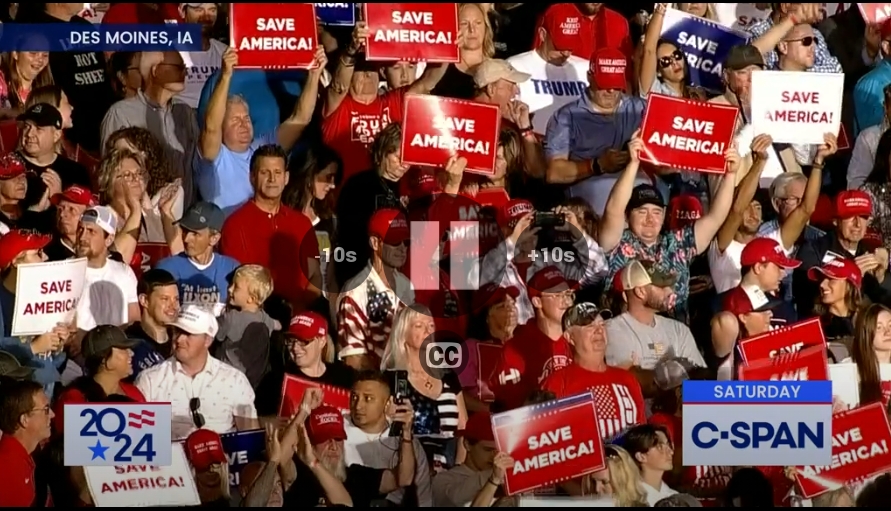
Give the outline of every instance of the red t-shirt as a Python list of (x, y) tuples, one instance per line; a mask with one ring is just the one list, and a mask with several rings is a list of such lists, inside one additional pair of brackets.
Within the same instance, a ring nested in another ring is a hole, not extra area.
[[(720, 466), (684, 466), (681, 478), (681, 486), (687, 488), (713, 489), (718, 488), (722, 489), (726, 487), (732, 475), (732, 467)], [(650, 424), (663, 426), (668, 432), (669, 437), (676, 449), (682, 449), (682, 418), (664, 413), (654, 413), (649, 420)]]
[(3, 468), (3, 483), (0, 492), (0, 507), (31, 507), (36, 497), (36, 492), (34, 472), (36, 466), (31, 455), (17, 439), (5, 433), (0, 439), (0, 464)]
[(540, 30), (544, 18), (550, 13), (577, 18), (580, 25), (578, 37), (573, 38), (572, 54), (583, 59), (590, 60), (595, 51), (605, 48), (613, 48), (622, 51), (628, 60), (628, 66), (629, 72), (634, 67), (630, 65), (634, 46), (631, 40), (628, 20), (618, 12), (601, 6), (600, 10), (594, 17), (587, 17), (579, 10), (574, 3), (558, 3), (553, 5), (538, 19), (535, 30), (536, 35), (534, 45), (536, 49), (541, 43)]
[(540, 330), (532, 319), (530, 322), (517, 328), (511, 341), (505, 345), (501, 357), (492, 374), (489, 385), (495, 396), (495, 400), (501, 401), (511, 408), (521, 406), (531, 393), (536, 390), (547, 377), (569, 365), (573, 359), (569, 344), (562, 335), (556, 339), (551, 339)]
[(220, 248), (221, 253), (235, 259), (243, 264), (258, 264), (268, 268), (273, 277), (275, 292), (293, 304), (305, 304), (304, 300), (309, 284), (307, 276), (309, 259), (319, 260), (320, 253), (317, 236), (308, 217), (282, 204), (277, 214), (270, 214), (262, 210), (252, 201), (248, 201), (228, 217), (223, 227)]
[(102, 24), (163, 24), (169, 20), (179, 22), (183, 22), (175, 3), (160, 3), (158, 10), (153, 9), (145, 4), (139, 3), (113, 3), (102, 18)]
[[(83, 404), (88, 402), (86, 397), (81, 390), (75, 387), (68, 387), (62, 391), (53, 407), (54, 414), (53, 423), (53, 428), (55, 432), (61, 434), (64, 430), (64, 404)], [(120, 387), (123, 394), (137, 402), (146, 402), (145, 397), (135, 385), (124, 382), (120, 382)]]
[(595, 407), (598, 417), (600, 434), (604, 441), (610, 440), (629, 427), (645, 423), (645, 405), (640, 385), (632, 373), (623, 369), (608, 366), (605, 372), (588, 371), (574, 363), (546, 378), (541, 389), (556, 393), (557, 399), (590, 391), (595, 396)]
[(404, 98), (407, 88), (403, 87), (378, 96), (375, 100), (368, 104), (359, 103), (348, 93), (336, 110), (322, 120), (322, 136), (324, 143), (336, 151), (343, 160), (343, 182), (356, 173), (372, 168), (370, 148), (375, 136), (391, 122), (401, 122), (403, 117)]

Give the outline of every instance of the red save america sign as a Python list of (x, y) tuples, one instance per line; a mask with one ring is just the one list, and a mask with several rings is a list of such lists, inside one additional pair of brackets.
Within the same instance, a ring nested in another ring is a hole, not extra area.
[(730, 147), (734, 133), (738, 111), (737, 107), (676, 98), (658, 94), (650, 94), (641, 127), (641, 138), (644, 143), (644, 149), (639, 157), (643, 161), (666, 167), (711, 173), (725, 173), (725, 151)]
[(500, 111), (497, 106), (436, 96), (409, 94), (405, 98), (404, 117), (402, 128), (401, 155), (404, 164), (438, 167), (443, 167), (452, 154), (467, 159), (466, 171), (486, 175), (493, 175), (497, 151), (497, 144), (500, 127)]
[(345, 413), (349, 413), (350, 397), (349, 391), (344, 389), (325, 384), (315, 383), (286, 373), (282, 387), (282, 393), (279, 413), (279, 417), (290, 417), (298, 412), (305, 392), (309, 388), (321, 388), (323, 392), (323, 404), (336, 408)]
[(819, 318), (807, 319), (763, 334), (747, 338), (739, 341), (739, 348), (743, 361), (747, 365), (753, 362), (764, 359), (770, 359), (782, 354), (795, 353), (809, 347), (819, 346), (825, 349), (826, 342)]
[(498, 450), (510, 454), (515, 464), (506, 472), (505, 489), (508, 495), (526, 492), (538, 487), (557, 483), (601, 470), (605, 467), (603, 446), (597, 426), (598, 422), (596, 414), (593, 394), (589, 392), (537, 405), (529, 406), (494, 415), (492, 423)]
[(876, 24), (881, 23), (891, 15), (891, 3), (858, 3), (863, 19), (867, 24)]
[(845, 484), (850, 484), (865, 480), (876, 474), (883, 473), (891, 469), (891, 427), (883, 406), (880, 402), (834, 414), (832, 422), (832, 463), (828, 466), (809, 466), (797, 467), (795, 478), (802, 496), (808, 499), (835, 489)]
[(275, 69), (308, 69), (314, 66), (314, 56), (318, 42), (317, 24), (314, 5), (310, 3), (277, 3), (243, 4), (235, 3), (230, 5), (230, 39), (232, 47), (238, 51), (238, 68)]
[(368, 61), (415, 61), (438, 62), (459, 62), (457, 3), (364, 3), (365, 18), (370, 34), (366, 43), (365, 54)]
[(794, 353), (785, 353), (772, 358), (757, 360), (747, 365), (741, 365), (739, 369), (739, 378), (743, 381), (773, 381), (796, 380), (828, 380), (828, 359), (825, 348), (821, 346), (814, 346)]
[(154, 243), (144, 242), (138, 244), (130, 265), (137, 277), (140, 278), (144, 273), (152, 268), (162, 259), (171, 256), (169, 246), (165, 243)]

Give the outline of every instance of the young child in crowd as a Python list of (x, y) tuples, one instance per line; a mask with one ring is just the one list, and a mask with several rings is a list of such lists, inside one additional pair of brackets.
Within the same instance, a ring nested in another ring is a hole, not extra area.
[(219, 329), (216, 339), (219, 343), (216, 350), (217, 358), (244, 372), (255, 389), (268, 369), (268, 356), (271, 332), (282, 329), (280, 323), (269, 316), (261, 307), (273, 291), (273, 282), (270, 272), (262, 266), (250, 264), (240, 266), (234, 273), (228, 292), (228, 307), (219, 319)]

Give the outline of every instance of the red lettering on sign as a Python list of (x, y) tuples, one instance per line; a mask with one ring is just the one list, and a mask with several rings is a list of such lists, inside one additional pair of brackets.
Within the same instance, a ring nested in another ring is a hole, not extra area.
[(818, 104), (820, 101), (819, 92), (797, 92), (783, 91), (781, 94), (781, 101), (785, 103), (807, 103)]
[(68, 292), (72, 292), (72, 280), (62, 280), (64, 281), (42, 282), (40, 286), (40, 293), (43, 294), (55, 293)]

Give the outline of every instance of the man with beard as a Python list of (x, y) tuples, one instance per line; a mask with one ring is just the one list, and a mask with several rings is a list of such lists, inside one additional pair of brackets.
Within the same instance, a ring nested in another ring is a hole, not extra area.
[(674, 356), (688, 359), (695, 365), (704, 367), (705, 363), (689, 328), (684, 323), (659, 315), (671, 309), (676, 298), (673, 288), (677, 280), (677, 276), (661, 271), (653, 262), (633, 260), (622, 269), (619, 284), (627, 305), (627, 311), (607, 322), (607, 335), (612, 340), (606, 349), (606, 361), (613, 366), (629, 366), (630, 361), (635, 362), (630, 366), (647, 396), (651, 396), (656, 390), (653, 384), (653, 370), (659, 360), (667, 356)]
[(312, 302), (321, 296), (322, 280), (321, 276), (318, 241), (311, 222), (305, 215), (282, 204), (282, 194), (290, 178), (285, 150), (276, 145), (265, 145), (256, 149), (250, 160), (250, 181), (254, 191), (253, 198), (235, 211), (223, 224), (220, 251), (244, 264), (257, 264), (269, 269), (272, 275), (276, 294), (291, 304), (292, 314), (305, 311)]
[[(344, 454), (344, 441), (347, 437), (344, 426), (343, 416), (338, 409), (324, 405), (314, 409), (306, 420), (305, 427), (307, 445), (298, 446), (298, 451), (301, 463), (297, 463), (297, 478), (286, 492), (283, 507), (314, 507), (327, 504), (328, 500), (318, 478), (318, 469), (322, 468), (343, 483), (353, 502), (354, 507), (368, 507), (372, 500), (383, 498), (389, 493), (412, 483), (414, 473), (414, 462), (405, 463), (406, 468), (411, 468), (410, 474), (397, 473), (397, 469), (376, 469), (354, 464), (347, 466)], [(412, 411), (396, 414), (395, 420), (402, 423), (401, 443), (410, 451), (414, 440), (412, 436)], [(413, 460), (414, 455), (409, 452), (406, 459)]]
[(807, 278), (807, 273), (811, 268), (820, 267), (828, 261), (836, 259), (849, 259), (855, 262), (863, 273), (862, 294), (874, 303), (891, 306), (891, 281), (888, 269), (888, 251), (882, 248), (874, 249), (861, 242), (865, 236), (873, 210), (872, 200), (866, 192), (859, 190), (848, 190), (838, 194), (835, 201), (835, 230), (816, 240), (806, 242), (799, 251), (798, 258), (802, 263), (793, 277), (794, 295), (799, 315), (804, 318), (812, 315), (819, 291), (818, 283), (814, 282)]
[(187, 76), (185, 89), (178, 97), (193, 108), (197, 109), (203, 87), (212, 74), (221, 68), (223, 54), (228, 47), (223, 43), (211, 37), (218, 15), (218, 7), (216, 3), (184, 3), (179, 5), (179, 13), (187, 24), (193, 23), (201, 25), (202, 33), (202, 51), (196, 51), (180, 52), (186, 67)]

